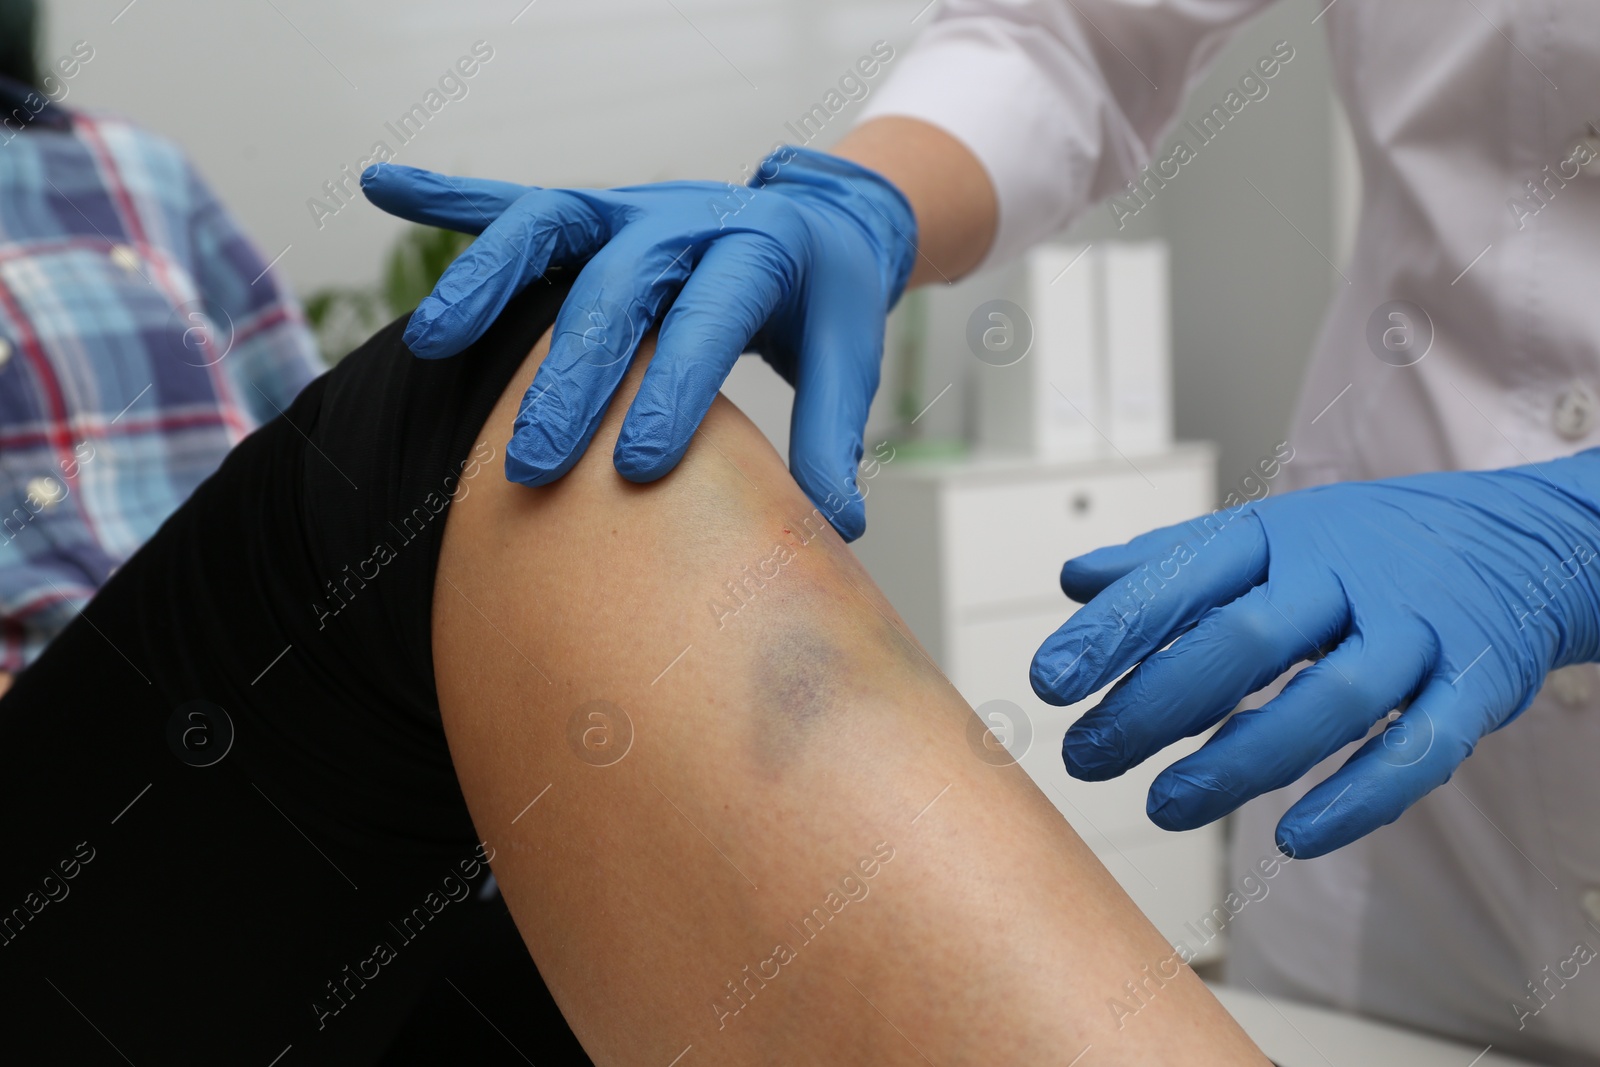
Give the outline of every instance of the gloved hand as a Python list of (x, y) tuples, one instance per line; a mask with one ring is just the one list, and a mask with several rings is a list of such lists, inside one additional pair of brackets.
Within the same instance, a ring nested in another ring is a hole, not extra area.
[(804, 149), (780, 148), (764, 161), (748, 187), (709, 182), (672, 182), (609, 190), (545, 189), (485, 180), (452, 178), (394, 164), (377, 164), (362, 175), (363, 191), (377, 207), (413, 221), (479, 235), (413, 314), (402, 339), (423, 359), (452, 356), (481, 336), (512, 296), (553, 266), (583, 266), (554, 324), (552, 344), (518, 414), (505, 462), (509, 479), (528, 485), (545, 485), (570, 470), (585, 450), (641, 339), (670, 300), (653, 359), (627, 415), (613, 455), (618, 472), (637, 483), (657, 479), (675, 467), (740, 353), (757, 350), (795, 389), (789, 465), (796, 480), (848, 541), (863, 533), (866, 515), (855, 481), (868, 409), (878, 383), (886, 314), (906, 285), (916, 253), (916, 223), (908, 202), (889, 181), (844, 159)]
[(1157, 825), (1178, 831), (1216, 820), (1253, 797), (1293, 782), (1331, 753), (1364, 736), (1394, 708), (1404, 712), (1287, 812), (1276, 829), (1279, 848), (1299, 858), (1326, 854), (1393, 820), (1423, 795), (1447, 781), (1482, 736), (1509, 722), (1529, 705), (1550, 670), (1600, 656), (1600, 449), (1565, 459), (1499, 471), (1426, 474), (1383, 481), (1343, 483), (1293, 492), (1143, 535), (1122, 546), (1100, 549), (1065, 563), (1060, 582), (1069, 596), (1089, 603), (1044, 643), (1032, 663), (1031, 680), (1040, 697), (1058, 706), (1075, 702), (1135, 667), (1109, 694), (1067, 731), (1062, 750), (1069, 774), (1089, 781), (1115, 777), (1182, 737), (1202, 733), (1297, 662), (1315, 659), (1265, 706), (1233, 715), (1202, 748), (1161, 772), (1149, 790), (1147, 810)]

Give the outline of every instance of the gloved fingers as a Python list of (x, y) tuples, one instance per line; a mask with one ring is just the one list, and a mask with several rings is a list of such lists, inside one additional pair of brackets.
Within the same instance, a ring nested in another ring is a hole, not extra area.
[(1397, 634), (1371, 644), (1354, 634), (1326, 657), (1297, 674), (1278, 696), (1261, 707), (1233, 714), (1201, 749), (1164, 770), (1151, 785), (1146, 809), (1153, 822), (1167, 830), (1191, 829), (1219, 819), (1255, 797), (1293, 783), (1337, 750), (1365, 736), (1375, 723), (1408, 700), (1425, 679), (1432, 652), (1425, 632), (1410, 639)]
[(1195, 627), (1164, 649), (1148, 656), (1120, 681), (1100, 703), (1071, 726), (1062, 743), (1067, 772), (1080, 780), (1095, 781), (1116, 777), (1181, 738), (1198, 734), (1226, 716), (1240, 701), (1343, 634), (1350, 618), (1342, 587), (1330, 577), (1317, 588), (1303, 588), (1293, 592), (1271, 585), (1256, 587), (1238, 599), (1205, 614)]
[(431, 294), (413, 312), (402, 339), (418, 358), (441, 358), (454, 355), (481, 337), (513, 297), (550, 267), (574, 264), (596, 255), (612, 237), (611, 221), (586, 198), (565, 190), (528, 190), (497, 217), (445, 271)]
[(1238, 516), (1224, 513), (1202, 516), (1141, 534), (1122, 545), (1105, 546), (1068, 560), (1062, 567), (1060, 583), (1063, 590), (1071, 599), (1085, 604), (1109, 585), (1138, 568), (1157, 561), (1178, 560), (1214, 539), (1224, 527), (1237, 520)]
[(507, 445), (506, 470), (509, 480), (532, 486), (545, 485), (566, 473), (584, 453), (644, 336), (655, 324), (661, 308), (695, 265), (696, 248), (660, 242), (647, 233), (625, 229), (582, 268), (553, 323), (550, 350), (536, 374), (515, 421), (512, 441)]
[(1455, 685), (1437, 674), (1401, 716), (1361, 747), (1340, 769), (1316, 786), (1279, 820), (1276, 836), (1280, 849), (1297, 858), (1310, 858), (1331, 852), (1397, 819), (1412, 804), (1449, 780), (1458, 766), (1471, 754), (1478, 740), (1504, 718), (1503, 696), (1491, 685)]
[(797, 482), (845, 541), (853, 541), (866, 530), (865, 502), (856, 480), (863, 449), (863, 437), (871, 403), (878, 386), (887, 310), (874, 268), (869, 264), (837, 264), (808, 276), (806, 319), (801, 328), (801, 352), (795, 370), (795, 396), (791, 420), (790, 469)]
[(701, 258), (663, 320), (655, 352), (625, 420), (614, 451), (615, 468), (632, 482), (649, 482), (675, 468), (737, 359), (795, 282), (796, 269), (791, 258), (776, 243), (757, 235), (737, 233), (716, 241)]
[(1070, 705), (1105, 685), (1192, 626), (1211, 609), (1235, 600), (1267, 578), (1268, 547), (1259, 521), (1250, 516), (1226, 527), (1211, 540), (1145, 565), (1104, 588), (1043, 643), (1033, 660), (1029, 678), (1037, 696), (1054, 705)]
[(380, 162), (366, 169), (360, 177), (361, 188), (369, 201), (386, 212), (409, 221), (475, 235), (480, 233), (531, 188), (524, 185), (503, 181), (449, 176), (418, 168)]

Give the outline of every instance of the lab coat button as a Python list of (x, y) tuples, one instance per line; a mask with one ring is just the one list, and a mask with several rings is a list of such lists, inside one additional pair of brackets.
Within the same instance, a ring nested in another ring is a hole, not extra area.
[(26, 484), (26, 495), (43, 511), (49, 511), (66, 495), (60, 483), (53, 478), (40, 476), (32, 479)]
[(13, 346), (9, 341), (0, 336), (0, 368), (3, 368), (9, 361), (13, 353)]
[(1553, 427), (1559, 435), (1569, 440), (1577, 440), (1587, 435), (1594, 425), (1600, 400), (1589, 386), (1581, 382), (1575, 382), (1562, 390), (1557, 398), (1553, 415)]
[(1557, 701), (1567, 708), (1579, 708), (1588, 704), (1593, 692), (1594, 670), (1593, 665), (1584, 663), (1570, 665), (1552, 672), (1546, 676), (1546, 684)]
[(139, 256), (136, 250), (127, 244), (117, 244), (110, 249), (109, 256), (111, 261), (128, 273), (135, 273), (139, 271)]
[(1600, 924), (1600, 888), (1590, 887), (1584, 890), (1580, 898), (1580, 902), (1583, 909), (1593, 921)]

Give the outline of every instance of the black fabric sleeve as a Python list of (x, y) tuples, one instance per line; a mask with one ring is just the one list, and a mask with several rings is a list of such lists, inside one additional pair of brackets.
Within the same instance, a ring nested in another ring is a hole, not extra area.
[(0, 1042), (6, 1062), (303, 1064), (372, 1062), (467, 927), (488, 870), (454, 776), (434, 693), (430, 630), (434, 574), (450, 501), (480, 479), (501, 479), (504, 442), (479, 440), (479, 427), (558, 308), (566, 286), (546, 280), (517, 298), (480, 342), (451, 360), (418, 361), (401, 344), (401, 319), (306, 388), (283, 415), (244, 440), (0, 701), (0, 1002), (9, 1021)]

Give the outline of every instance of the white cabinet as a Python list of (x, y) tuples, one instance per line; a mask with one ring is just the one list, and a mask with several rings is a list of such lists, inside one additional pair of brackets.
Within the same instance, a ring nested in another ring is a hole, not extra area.
[(1184, 937), (1184, 925), (1208, 915), (1221, 897), (1222, 843), (1220, 823), (1180, 835), (1158, 829), (1145, 815), (1145, 795), (1156, 773), (1199, 745), (1199, 738), (1184, 742), (1111, 783), (1083, 783), (1067, 776), (1059, 746), (1067, 726), (1097, 702), (1101, 693), (1069, 708), (1052, 708), (1032, 694), (1028, 667), (1039, 644), (1077, 608), (1059, 589), (1060, 566), (1074, 555), (1207, 512), (1215, 501), (1215, 452), (1208, 444), (1184, 444), (1157, 455), (1061, 463), (999, 458), (931, 462), (897, 457), (861, 483), (867, 494), (868, 533), (855, 545), (859, 558), (962, 695), (975, 707), (1000, 699), (1022, 708), (1027, 727), (1001, 740), (1153, 922), (1171, 939)]

